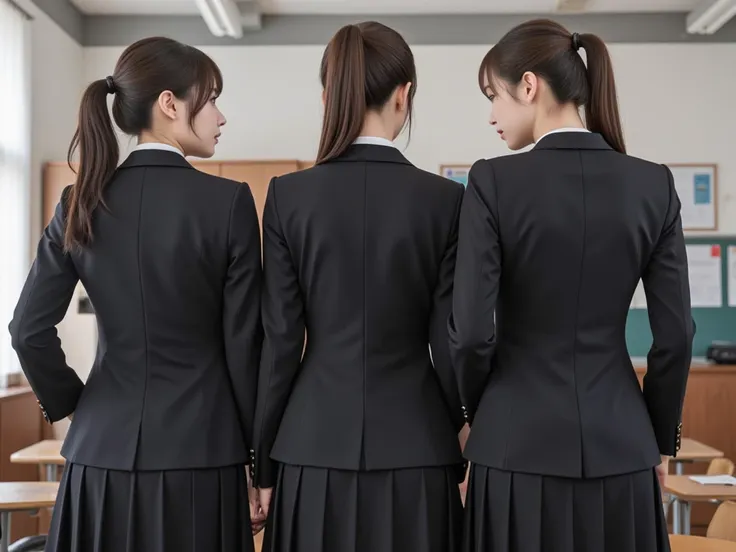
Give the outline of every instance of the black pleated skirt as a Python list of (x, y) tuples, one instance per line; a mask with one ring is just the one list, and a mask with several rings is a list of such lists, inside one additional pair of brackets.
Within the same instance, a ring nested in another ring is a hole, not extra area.
[(455, 468), (436, 467), (364, 472), (281, 465), (272, 501), (264, 539), (263, 552), (459, 552), (462, 538), (462, 506)]
[(463, 544), (463, 552), (669, 552), (670, 549), (659, 484), (654, 470), (597, 479), (570, 479), (510, 472), (474, 465), (471, 468), (466, 505)]
[(254, 546), (251, 529), (245, 466), (208, 469), (134, 472), (116, 471), (69, 463), (63, 474), (49, 532), (46, 552), (254, 552)]

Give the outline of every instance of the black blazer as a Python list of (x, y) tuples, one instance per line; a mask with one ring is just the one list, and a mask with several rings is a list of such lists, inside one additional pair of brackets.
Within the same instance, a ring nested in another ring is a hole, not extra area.
[[(349, 470), (368, 470), (462, 464), (458, 435), (464, 421), (457, 385), (449, 358), (447, 320), (450, 313), (459, 211), (463, 186), (413, 167), (396, 148), (378, 145), (354, 145), (340, 158), (304, 171), (271, 180), (263, 216), (264, 286), (262, 309), (265, 339), (261, 365), (256, 422), (256, 485), (269, 488), (275, 481), (274, 460), (286, 463)], [(308, 334), (303, 358), (305, 328)]]
[[(117, 470), (160, 470), (224, 466), (248, 463), (262, 334), (260, 323), (261, 252), (258, 219), (249, 186), (198, 172), (178, 153), (159, 150), (134, 151), (117, 171), (103, 193), (107, 209), (99, 206), (93, 215), (94, 242), (84, 250), (66, 255), (62, 249), (66, 192), (45, 232), (10, 326), (15, 350), (50, 423), (75, 413), (62, 453), (71, 462)], [(83, 283), (96, 312), (99, 337), (96, 359), (85, 386), (66, 363), (55, 329), (65, 314), (78, 279)]]
[[(599, 134), (566, 132), (547, 135), (530, 152), (477, 162), (471, 170), (461, 216), (453, 311), (450, 323), (451, 350), (472, 428), (465, 452), (470, 461), (499, 469), (565, 477), (598, 477), (648, 469), (660, 462), (660, 453), (674, 455), (679, 447), (682, 409), (691, 356), (693, 334), (686, 255), (678, 198), (668, 168), (614, 152)], [(640, 278), (644, 284), (654, 339), (642, 394), (627, 350), (625, 327), (632, 296)]]

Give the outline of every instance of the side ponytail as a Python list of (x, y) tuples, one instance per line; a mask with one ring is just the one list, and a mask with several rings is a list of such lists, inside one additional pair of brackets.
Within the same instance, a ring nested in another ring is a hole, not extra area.
[(347, 25), (339, 30), (330, 42), (325, 52), (322, 63), (325, 99), (323, 124), (316, 163), (323, 163), (341, 155), (360, 134), (367, 110), (366, 88), (365, 46), (360, 27), (353, 25)]
[(579, 39), (581, 47), (585, 49), (587, 61), (587, 72), (589, 84), (589, 98), (585, 105), (586, 124), (590, 130), (601, 134), (609, 145), (615, 150), (621, 153), (626, 153), (625, 145), (620, 117), (614, 75), (611, 58), (605, 43), (597, 36), (593, 34), (580, 34)]
[(108, 83), (103, 79), (91, 83), (83, 94), (80, 107), (78, 125), (68, 151), (68, 162), (71, 166), (74, 153), (78, 147), (80, 155), (80, 162), (76, 181), (72, 188), (66, 207), (65, 247), (67, 251), (88, 245), (92, 240), (92, 215), (95, 209), (103, 200), (103, 189), (116, 170), (119, 157), (119, 147), (117, 139), (107, 107)]

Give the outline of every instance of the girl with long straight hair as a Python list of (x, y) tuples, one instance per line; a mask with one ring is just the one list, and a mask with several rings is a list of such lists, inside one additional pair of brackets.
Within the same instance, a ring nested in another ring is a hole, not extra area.
[[(611, 60), (605, 44), (596, 35), (571, 33), (551, 20), (533, 20), (510, 30), (489, 52), (480, 65), (479, 86), (492, 103), (490, 123), (512, 151), (534, 145), (528, 152), (475, 162), (471, 170), (462, 209), (450, 335), (453, 360), (472, 430), (464, 454), (472, 464), (466, 503), (465, 552), (539, 552), (546, 551), (613, 552), (659, 552), (670, 550), (660, 491), (669, 456), (675, 455), (680, 445), (682, 407), (691, 356), (694, 327), (691, 316), (687, 265), (678, 198), (669, 168), (626, 155)], [(641, 279), (645, 287), (654, 341), (642, 392), (634, 372), (625, 339), (626, 320), (634, 291)], [(587, 66), (578, 51), (585, 50)]]
[(465, 478), (458, 435), (465, 422), (448, 350), (447, 319), (450, 313), (459, 209), (463, 191), (461, 185), (415, 168), (392, 143), (411, 119), (416, 76), (413, 54), (398, 32), (378, 23), (370, 22), (342, 27), (326, 47), (321, 67), (325, 113), (316, 167), (271, 180), (263, 216), (264, 248), (263, 320), (265, 333), (256, 421), (256, 483), (260, 487), (261, 505), (268, 518), (263, 550), (270, 552), (458, 552), (462, 507), (458, 485)]
[[(221, 72), (213, 60), (197, 49), (166, 38), (149, 38), (134, 43), (122, 53), (112, 74), (90, 84), (82, 96), (77, 129), (69, 151), (79, 150), (80, 161), (76, 182), (64, 190), (54, 216), (44, 232), (10, 327), (15, 349), (48, 423), (74, 416), (61, 452), (67, 460), (48, 537), (47, 552), (241, 552), (253, 549), (245, 465), (249, 463), (261, 341), (260, 310), (261, 264), (260, 232), (250, 187), (196, 171), (184, 156), (212, 157), (225, 121), (215, 102), (222, 90)], [(67, 364), (55, 328), (64, 316), (80, 280), (94, 307), (98, 330), (97, 356), (85, 384)], [(112, 95), (113, 122), (126, 135), (138, 138), (135, 150), (118, 166), (119, 147), (106, 100)]]

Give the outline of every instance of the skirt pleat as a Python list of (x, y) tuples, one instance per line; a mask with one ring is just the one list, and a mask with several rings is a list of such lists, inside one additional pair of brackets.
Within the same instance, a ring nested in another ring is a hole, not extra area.
[(364, 472), (282, 465), (279, 471), (264, 538), (263, 552), (459, 552), (462, 535), (462, 505), (454, 467), (436, 467)]
[(663, 512), (660, 487), (654, 470), (595, 479), (572, 479), (511, 472), (473, 465), (471, 469), (466, 504), (462, 552), (670, 552), (668, 534)]
[(45, 552), (254, 552), (251, 529), (245, 466), (237, 466), (212, 469), (130, 472), (103, 469), (68, 463), (61, 480)]

